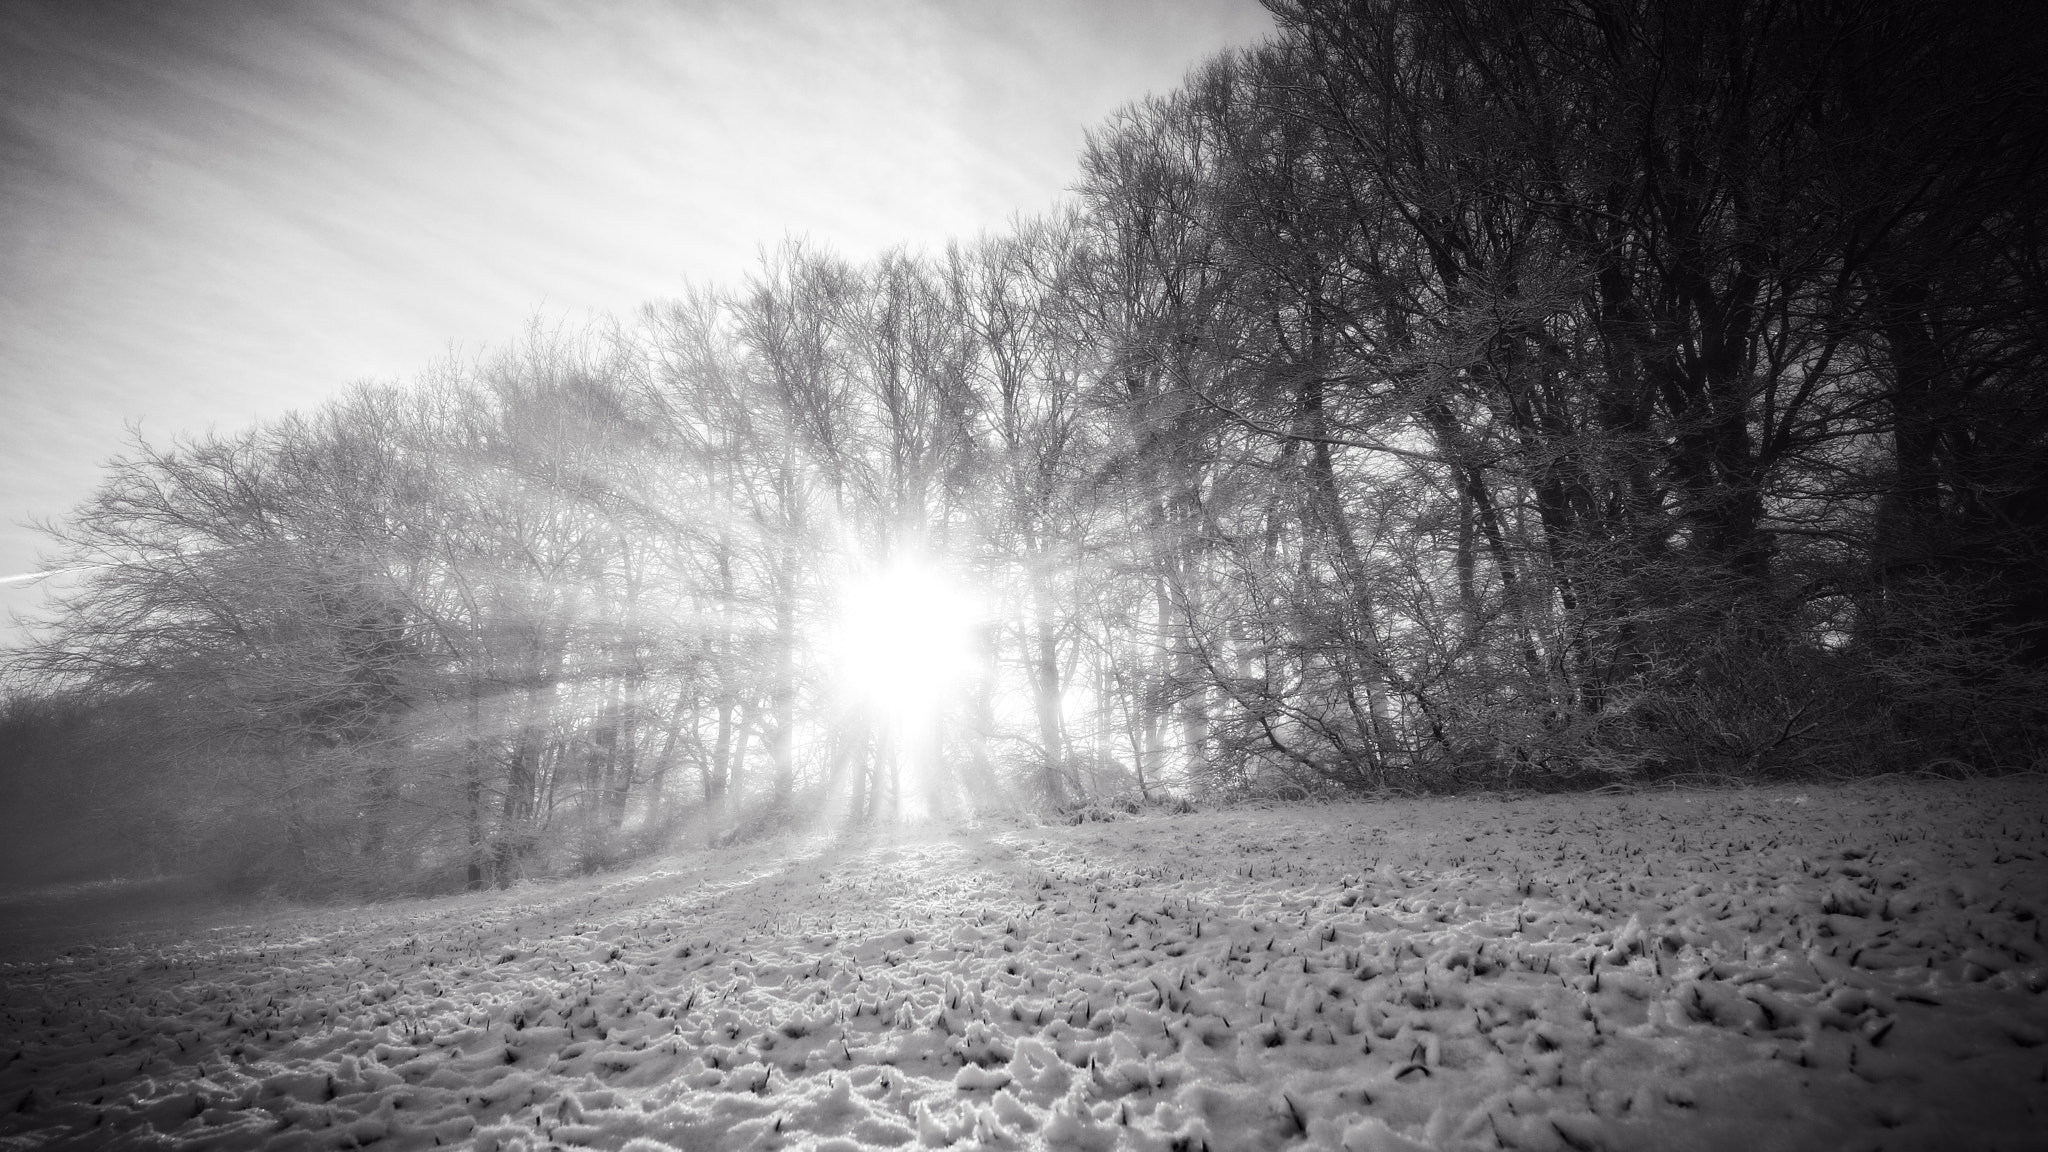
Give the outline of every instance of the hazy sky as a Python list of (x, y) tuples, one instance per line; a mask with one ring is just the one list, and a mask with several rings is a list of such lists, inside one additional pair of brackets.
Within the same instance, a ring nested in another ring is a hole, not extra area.
[[(970, 235), (1048, 206), (1073, 181), (1084, 131), (1125, 102), (1175, 87), (1187, 69), (1216, 50), (1258, 42), (1272, 23), (1252, 0), (7, 0), (0, 2), (0, 577), (35, 571), (39, 538), (20, 521), (63, 514), (87, 495), (134, 421), (154, 443), (211, 426), (224, 431), (318, 401), (357, 380), (406, 380), (455, 347), (471, 351), (513, 338), (536, 313), (574, 321), (597, 309), (626, 310), (692, 280), (730, 282), (783, 234), (806, 234), (852, 256)], [(0, 643), (6, 610), (32, 608), (40, 589), (0, 583)]]

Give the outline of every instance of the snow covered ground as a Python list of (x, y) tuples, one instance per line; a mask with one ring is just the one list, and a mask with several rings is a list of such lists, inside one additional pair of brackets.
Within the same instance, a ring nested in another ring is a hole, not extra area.
[(675, 856), (624, 874), (454, 898), (287, 913), (195, 930), (146, 925), (90, 940), (17, 939), (0, 968), (0, 1148), (346, 1148), (865, 1149), (916, 1146), (1076, 1149), (2011, 1149), (2048, 1147), (2048, 948), (2048, 781), (2035, 777), (1986, 782), (1251, 808), (1060, 827), (932, 825)]

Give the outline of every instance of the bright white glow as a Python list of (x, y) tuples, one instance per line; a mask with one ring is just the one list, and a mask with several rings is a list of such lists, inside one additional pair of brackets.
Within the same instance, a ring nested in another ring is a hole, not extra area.
[(968, 683), (975, 670), (974, 632), (982, 614), (973, 598), (944, 574), (926, 565), (903, 563), (849, 583), (840, 597), (831, 646), (843, 692), (888, 721), (903, 722), (930, 716)]

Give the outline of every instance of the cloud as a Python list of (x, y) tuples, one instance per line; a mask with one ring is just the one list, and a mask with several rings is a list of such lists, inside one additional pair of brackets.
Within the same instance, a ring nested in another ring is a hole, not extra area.
[[(986, 0), (703, 0), (586, 5), (565, 0), (276, 0), (258, 6), (229, 0), (10, 0), (0, 11), (0, 520), (60, 513), (83, 498), (133, 419), (155, 440), (309, 407), (356, 379), (407, 379), (457, 345), (471, 349), (512, 338), (537, 311), (574, 318), (591, 309), (622, 310), (695, 281), (730, 281), (784, 234), (805, 234), (856, 259), (898, 244), (935, 246), (1046, 207), (1072, 180), (1084, 129), (1124, 101), (1169, 88), (1205, 53), (1257, 38), (1271, 21), (1252, 0), (1048, 0), (1023, 6)], [(33, 535), (0, 527), (0, 572), (33, 567)]]

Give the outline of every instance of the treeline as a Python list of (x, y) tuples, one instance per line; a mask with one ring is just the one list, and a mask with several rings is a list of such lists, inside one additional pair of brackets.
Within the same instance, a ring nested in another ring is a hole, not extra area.
[[(1132, 107), (1092, 134), (1071, 205), (998, 237), (856, 265), (789, 242), (737, 287), (697, 290), (592, 332), (535, 332), (515, 349), (238, 434), (135, 449), (55, 534), (58, 566), (92, 569), (13, 669), (26, 688), (4, 728), (24, 741), (91, 729), (96, 779), (122, 778), (172, 854), (195, 846), (305, 887), (451, 888), (605, 863), (692, 825), (714, 836), (804, 817), (882, 818), (910, 806), (1057, 805), (1169, 794), (1564, 785), (1643, 776), (1843, 773), (2036, 763), (2048, 694), (2048, 271), (2043, 242), (2044, 46), (2023, 5), (1487, 0), (1277, 1), (1271, 42), (1203, 65), (1178, 92)], [(947, 566), (989, 596), (984, 673), (940, 721), (941, 773), (912, 781), (878, 734), (837, 701), (818, 643), (846, 579), (907, 555)]]

